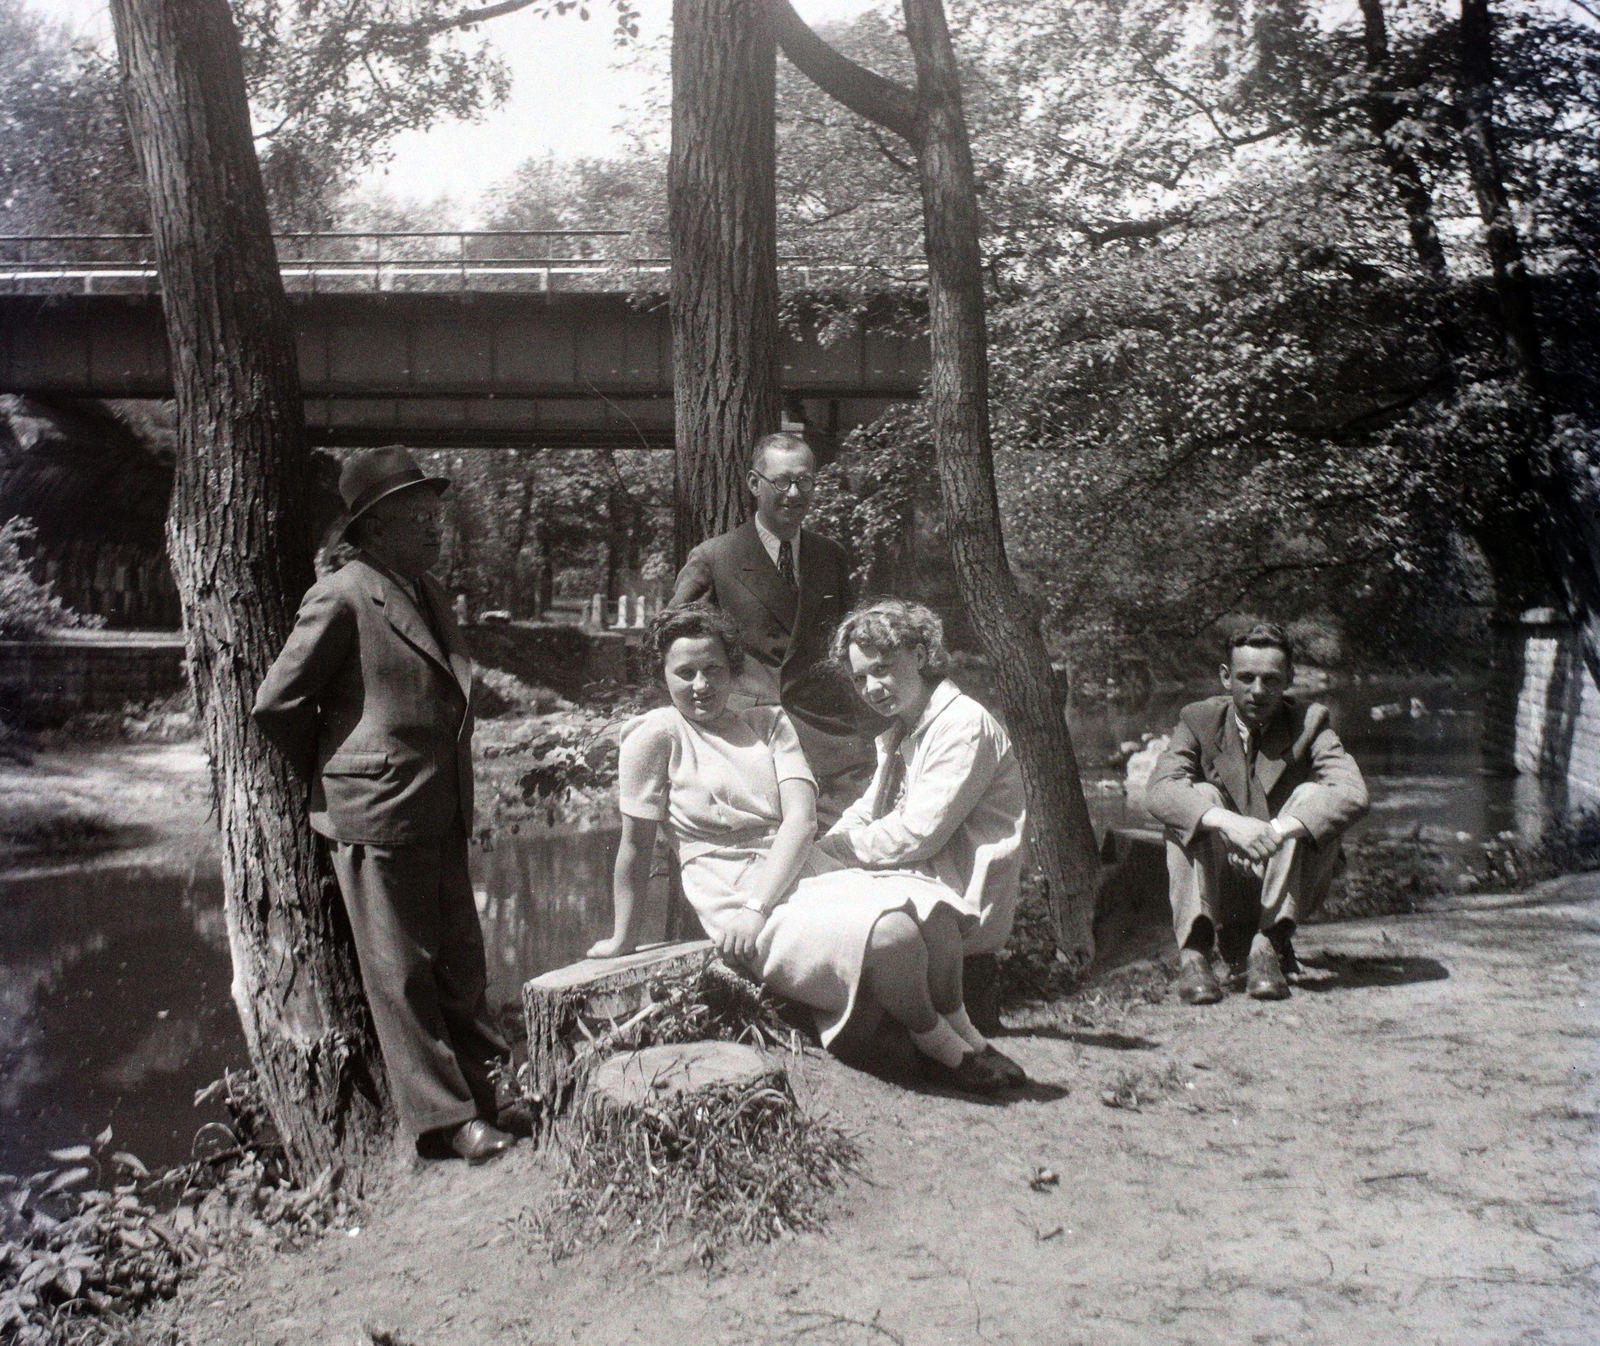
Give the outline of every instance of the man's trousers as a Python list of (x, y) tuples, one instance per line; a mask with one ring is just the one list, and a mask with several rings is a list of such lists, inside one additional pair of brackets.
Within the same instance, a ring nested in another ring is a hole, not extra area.
[[(1215, 932), (1267, 931), (1284, 919), (1298, 923), (1317, 909), (1327, 895), (1339, 854), (1339, 838), (1331, 838), (1319, 845), (1301, 837), (1289, 837), (1266, 862), (1251, 862), (1231, 852), (1220, 832), (1200, 830), (1186, 847), (1168, 828), (1166, 842), (1169, 893), (1178, 947), (1185, 947), (1196, 919), (1205, 915)], [(1219, 807), (1227, 807), (1219, 790), (1207, 783), (1194, 787)], [(1301, 791), (1320, 788), (1306, 783), (1291, 793), (1280, 815), (1294, 804)]]
[(363, 983), (402, 1126), (414, 1137), (481, 1117), (492, 1122), (497, 1114), (489, 1066), (509, 1053), (487, 1014), (485, 951), (469, 876), (467, 836), (459, 827), (437, 843), (394, 846), (329, 842), (331, 857), (353, 931)]

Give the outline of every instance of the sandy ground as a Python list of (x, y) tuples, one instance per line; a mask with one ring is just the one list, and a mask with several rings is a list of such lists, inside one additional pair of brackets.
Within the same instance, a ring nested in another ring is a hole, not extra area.
[[(1027, 1097), (996, 1105), (907, 1090), (812, 1053), (792, 1070), (803, 1099), (860, 1135), (868, 1167), (841, 1198), (829, 1233), (739, 1250), (709, 1275), (681, 1247), (608, 1246), (554, 1266), (518, 1232), (517, 1216), (552, 1190), (554, 1157), (525, 1147), (485, 1170), (439, 1163), (398, 1171), (390, 1191), (368, 1208), (361, 1231), (204, 1279), (161, 1315), (193, 1343), (371, 1343), (497, 1343), (1030, 1343), (1095, 1346), (1129, 1343), (1593, 1343), (1600, 1339), (1595, 995), (1600, 964), (1600, 875), (1559, 880), (1530, 895), (1454, 899), (1425, 914), (1310, 929), (1301, 943), (1323, 966), (1289, 1002), (1261, 1005), (1236, 996), (1213, 1008), (1091, 999), (1020, 1018), (1006, 1046), (1040, 1082)], [(1028, 1182), (1040, 1165), (1061, 1173), (1060, 1185), (1035, 1193)], [(1132, 1087), (1140, 1110), (1107, 1107), (1103, 1093)]]

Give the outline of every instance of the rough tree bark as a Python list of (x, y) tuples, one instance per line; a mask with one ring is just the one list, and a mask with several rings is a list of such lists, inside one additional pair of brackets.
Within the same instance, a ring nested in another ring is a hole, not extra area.
[(785, 0), (772, 0), (777, 36), (787, 57), (831, 97), (910, 142), (918, 156), (928, 263), (932, 362), (929, 406), (949, 538), (962, 597), (994, 670), (1000, 699), (1021, 762), (1030, 810), (1033, 854), (1046, 880), (1059, 949), (1081, 971), (1093, 957), (1093, 907), (1100, 866), (1065, 715), (1065, 693), (1052, 669), (1037, 620), (1008, 568), (994, 476), (987, 384), (987, 344), (978, 205), (958, 71), (941, 0), (904, 0), (904, 15), (918, 79), (915, 93), (856, 65), (815, 36)]
[(295, 1174), (304, 1181), (331, 1163), (357, 1167), (388, 1119), (386, 1087), (331, 869), (308, 824), (303, 785), (254, 727), (249, 714), (257, 687), (292, 626), (298, 599), (313, 579), (308, 519), (310, 471), (292, 332), (250, 129), (238, 36), (225, 0), (111, 0), (132, 134), (149, 194), (178, 410), (178, 452), (168, 530), (170, 555), (182, 598), (191, 679), (205, 734), (222, 834), (226, 918), (234, 970), (233, 993), (252, 1061)]
[(668, 184), (676, 434), (675, 479), (675, 548), (679, 565), (697, 542), (742, 523), (752, 508), (744, 477), (748, 451), (754, 439), (779, 427), (781, 415), (778, 352), (775, 163), (775, 44), (766, 0), (673, 0), (672, 129)]
[(1600, 682), (1600, 529), (1585, 477), (1553, 440), (1553, 420), (1534, 293), (1505, 178), (1495, 114), (1494, 20), (1489, 0), (1462, 0), (1455, 104), (1466, 163), (1482, 222), (1507, 350), (1534, 419), (1527, 449), (1512, 461), (1512, 481), (1537, 517), (1539, 550), (1554, 583), (1583, 634), (1584, 654), (1592, 676)]

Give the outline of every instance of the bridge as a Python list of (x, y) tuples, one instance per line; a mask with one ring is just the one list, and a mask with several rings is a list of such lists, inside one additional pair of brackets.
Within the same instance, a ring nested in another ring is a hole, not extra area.
[[(671, 264), (645, 235), (614, 231), (528, 231), (294, 234), (276, 240), (293, 316), (309, 436), (314, 445), (354, 447), (400, 441), (420, 447), (670, 447), (673, 441), (671, 332), (666, 293)], [(148, 235), (0, 237), (0, 391), (52, 398), (166, 398), (173, 394), (159, 284)], [(815, 330), (783, 337), (782, 385), (791, 416), (836, 435), (874, 418), (888, 403), (916, 397), (929, 366), (926, 339), (865, 325), (824, 344)], [(782, 279), (805, 288), (824, 288), (858, 266), (813, 258), (784, 258)], [(921, 263), (908, 261), (884, 276), (888, 284), (920, 281)]]

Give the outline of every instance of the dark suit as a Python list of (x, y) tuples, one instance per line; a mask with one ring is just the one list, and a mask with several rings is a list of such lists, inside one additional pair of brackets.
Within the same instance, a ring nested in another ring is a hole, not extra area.
[(472, 823), (471, 664), (441, 585), (424, 575), (421, 601), (411, 585), (360, 556), (307, 591), (294, 629), (258, 692), (253, 718), (307, 780), (312, 827), (330, 841), (330, 851), (355, 936), (362, 976), (402, 1121), (414, 1135), (496, 1114), (486, 1064), (506, 1053), (487, 1016), (484, 948), (467, 868), (467, 842)]
[[(1219, 696), (1186, 705), (1148, 784), (1147, 807), (1167, 829), (1169, 882), (1178, 944), (1184, 946), (1195, 918), (1205, 914), (1218, 929), (1245, 924), (1265, 930), (1280, 920), (1299, 920), (1315, 909), (1327, 892), (1343, 831), (1366, 813), (1370, 802), (1361, 772), (1332, 729), (1326, 706), (1285, 699), (1259, 736), (1252, 761), (1248, 760), (1231, 697)], [(1208, 809), (1218, 806), (1261, 821), (1294, 818), (1305, 824), (1309, 839), (1290, 838), (1265, 865), (1250, 866), (1229, 853), (1219, 834), (1204, 834), (1199, 823)]]
[(824, 790), (833, 778), (853, 780), (875, 766), (874, 738), (886, 723), (867, 708), (841, 673), (826, 662), (831, 634), (851, 608), (850, 564), (842, 548), (825, 537), (803, 529), (797, 539), (798, 593), (785, 581), (763, 545), (752, 520), (693, 549), (680, 572), (671, 603), (673, 608), (704, 600), (731, 614), (740, 624), (748, 659), (776, 674), (777, 700), (788, 711)]

